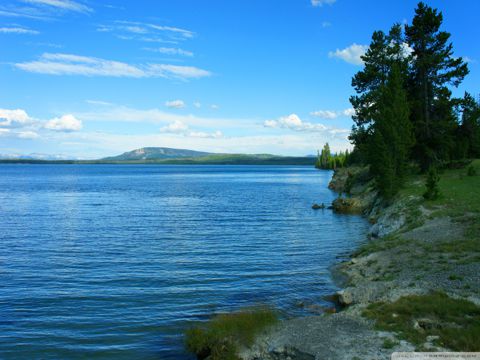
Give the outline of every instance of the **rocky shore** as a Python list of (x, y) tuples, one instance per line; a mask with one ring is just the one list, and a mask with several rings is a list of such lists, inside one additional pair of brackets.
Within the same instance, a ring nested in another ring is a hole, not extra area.
[[(254, 346), (241, 352), (241, 358), (246, 360), (327, 359), (335, 360), (370, 359), (390, 359), (392, 352), (422, 350), (435, 351), (446, 350), (438, 336), (429, 336), (429, 332), (423, 324), (433, 327), (442, 327), (433, 319), (412, 319), (412, 331), (418, 331), (422, 340), (414, 344), (396, 333), (379, 329), (374, 320), (364, 315), (370, 304), (392, 303), (408, 295), (426, 295), (438, 290), (454, 299), (464, 299), (480, 306), (480, 273), (479, 218), (478, 209), (461, 209), (468, 205), (468, 194), (447, 193), (443, 201), (427, 204), (422, 197), (423, 185), (421, 177), (412, 177), (405, 189), (389, 204), (378, 197), (367, 171), (361, 167), (336, 170), (329, 187), (341, 195), (333, 203), (334, 212), (350, 214), (360, 214), (368, 218), (372, 225), (368, 234), (369, 240), (352, 254), (350, 260), (336, 265), (333, 271), (341, 275), (343, 289), (332, 297), (344, 309), (339, 312), (286, 320), (256, 339)], [(447, 175), (454, 181), (463, 181), (463, 174), (452, 172)]]

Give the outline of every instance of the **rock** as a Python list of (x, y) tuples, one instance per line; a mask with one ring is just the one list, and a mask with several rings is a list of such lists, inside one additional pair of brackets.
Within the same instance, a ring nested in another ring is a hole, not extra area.
[(324, 203), (320, 204), (320, 205), (315, 203), (312, 205), (312, 209), (316, 210), (321, 209), (325, 209), (325, 207), (326, 207)]
[(426, 330), (430, 329), (441, 328), (441, 325), (436, 322), (432, 320), (427, 318), (422, 318), (424, 319), (419, 319), (415, 321), (413, 327), (418, 330)]
[(348, 306), (352, 304), (353, 302), (353, 297), (352, 293), (346, 290), (342, 290), (337, 292), (338, 297), (338, 301), (340, 305), (344, 306)]
[(358, 198), (341, 198), (339, 197), (333, 201), (332, 205), (335, 212), (345, 214), (360, 214), (364, 211), (364, 206)]

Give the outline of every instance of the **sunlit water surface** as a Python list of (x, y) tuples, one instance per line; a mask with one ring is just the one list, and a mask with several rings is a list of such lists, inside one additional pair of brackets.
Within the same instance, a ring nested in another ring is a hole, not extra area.
[(307, 167), (267, 166), (47, 165), (0, 165), (0, 358), (25, 359), (73, 358), (104, 359), (191, 359), (182, 348), (182, 332), (194, 322), (207, 319), (212, 313), (237, 309), (254, 304), (269, 304), (277, 307), (287, 316), (301, 316), (309, 313), (297, 306), (299, 302), (322, 304), (322, 296), (336, 290), (328, 268), (363, 240), (367, 224), (361, 217), (336, 215), (328, 210), (311, 210), (312, 202), (330, 203), (336, 195), (326, 188), (332, 173)]

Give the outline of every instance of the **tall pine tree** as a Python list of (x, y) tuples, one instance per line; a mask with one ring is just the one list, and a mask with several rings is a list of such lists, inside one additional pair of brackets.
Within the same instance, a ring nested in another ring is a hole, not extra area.
[(476, 101), (473, 96), (466, 92), (462, 101), (461, 108), (462, 115), (461, 118), (461, 123), (458, 129), (456, 147), (456, 152), (457, 158), (473, 158), (480, 157), (480, 101)]
[(419, 162), (423, 170), (428, 169), (430, 165), (440, 161), (447, 160), (452, 151), (454, 133), (456, 125), (456, 119), (453, 109), (454, 102), (448, 86), (458, 86), (468, 73), (468, 67), (462, 58), (453, 57), (453, 45), (449, 42), (450, 34), (440, 30), (443, 20), (443, 14), (421, 2), (417, 6), (412, 24), (405, 27), (406, 41), (413, 50), (409, 78), (409, 90), (411, 110), (411, 118), (415, 129), (416, 145), (414, 149), (415, 157)]
[(355, 89), (356, 95), (350, 97), (350, 101), (355, 111), (353, 118), (355, 124), (350, 135), (350, 139), (356, 147), (356, 151), (360, 153), (366, 153), (366, 147), (372, 135), (372, 128), (378, 109), (378, 103), (382, 87), (386, 82), (393, 63), (396, 63), (404, 74), (406, 74), (408, 59), (408, 54), (405, 50), (405, 42), (402, 31), (401, 25), (395, 24), (387, 34), (381, 31), (375, 31), (372, 36), (372, 41), (366, 53), (362, 57), (365, 67), (355, 75), (352, 80), (352, 85)]
[(401, 70), (401, 64), (394, 64), (391, 69), (386, 84), (380, 88), (380, 92), (377, 106), (378, 110), (374, 116), (373, 135), (368, 147), (368, 157), (371, 168), (371, 172), (375, 176), (380, 193), (386, 198), (390, 198), (395, 195), (402, 185), (407, 172), (407, 166), (409, 161), (410, 151), (414, 141), (411, 122), (409, 118), (410, 114), (406, 91), (403, 82), (403, 76)]

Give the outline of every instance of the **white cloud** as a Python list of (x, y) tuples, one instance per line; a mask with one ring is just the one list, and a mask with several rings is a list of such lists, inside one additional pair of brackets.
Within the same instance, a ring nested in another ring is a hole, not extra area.
[(185, 133), (189, 129), (188, 125), (179, 120), (176, 120), (168, 125), (168, 126), (163, 127), (159, 130), (162, 132), (170, 133), (181, 134)]
[(156, 30), (163, 31), (165, 31), (173, 33), (178, 34), (186, 38), (190, 38), (194, 37), (194, 32), (185, 29), (174, 27), (167, 26), (163, 26), (152, 24), (148, 24), (148, 26)]
[(163, 54), (170, 55), (179, 55), (189, 57), (193, 57), (193, 52), (189, 51), (179, 48), (163, 47), (159, 47), (161, 48), (144, 48), (144, 50), (161, 53)]
[(107, 106), (111, 106), (115, 104), (112, 104), (112, 103), (100, 100), (86, 100), (86, 103), (93, 105)]
[[(240, 119), (216, 117), (208, 118), (162, 111), (158, 109), (135, 109), (113, 104), (104, 105), (95, 101), (88, 107), (89, 112), (73, 113), (74, 117), (84, 123), (110, 121), (115, 124), (123, 122), (140, 122), (144, 124), (152, 124), (161, 131), (153, 132), (146, 126), (133, 126), (139, 129), (145, 129), (145, 133), (125, 134), (115, 133), (115, 127), (108, 126), (109, 131), (61, 131), (49, 130), (44, 125), (49, 121), (39, 120), (31, 117), (23, 110), (7, 110), (9, 118), (28, 120), (33, 122), (22, 127), (0, 128), (0, 136), (19, 139), (16, 145), (21, 153), (32, 153), (30, 140), (20, 141), (20, 137), (27, 138), (36, 138), (35, 133), (40, 136), (44, 152), (68, 154), (69, 158), (98, 158), (117, 154), (132, 149), (148, 146), (163, 146), (175, 148), (184, 148), (223, 153), (269, 153), (287, 155), (303, 155), (315, 153), (317, 148), (328, 141), (333, 152), (352, 148), (347, 139), (349, 130), (301, 121), (296, 115), (265, 122), (265, 126), (256, 118), (244, 118)], [(6, 120), (4, 115), (1, 121)]]
[(45, 123), (44, 128), (51, 130), (68, 132), (81, 130), (82, 126), (82, 122), (70, 114), (61, 116), (60, 118), (55, 118), (50, 120)]
[(139, 26), (125, 26), (124, 29), (129, 32), (137, 34), (144, 34), (148, 33), (148, 30), (146, 28)]
[(279, 123), (275, 120), (267, 120), (264, 122), (264, 126), (270, 128), (276, 128), (278, 124)]
[(355, 43), (344, 49), (338, 49), (332, 53), (332, 51), (328, 54), (330, 58), (338, 58), (343, 60), (346, 62), (356, 65), (361, 65), (364, 63), (360, 56), (364, 55), (368, 48), (368, 45), (359, 45)]
[(141, 78), (150, 77), (156, 77), (175, 78), (185, 80), (206, 77), (212, 75), (209, 71), (190, 66), (184, 66), (165, 64), (149, 64), (133, 65), (117, 61), (106, 60), (99, 58), (75, 55), (71, 54), (51, 53), (44, 53), (39, 60), (15, 64), (16, 67), (25, 71), (36, 73), (55, 75), (71, 75), (94, 76), (123, 77)]
[(165, 125), (178, 120), (193, 126), (199, 126), (211, 128), (219, 127), (237, 129), (250, 129), (258, 125), (258, 120), (250, 119), (214, 118), (210, 118), (195, 116), (191, 114), (181, 114), (163, 111), (157, 108), (147, 109), (138, 109), (115, 105), (109, 107), (101, 106), (92, 111), (74, 114), (76, 117), (84, 121), (101, 121), (124, 122), (159, 124)]
[(9, 129), (0, 128), (0, 137), (6, 137), (22, 139), (34, 139), (39, 138), (39, 136), (36, 132), (32, 131), (13, 131)]
[(178, 134), (186, 137), (201, 138), (219, 138), (223, 137), (223, 133), (220, 131), (209, 132), (199, 131), (191, 131), (188, 125), (179, 120), (177, 120), (160, 129), (162, 133)]
[(182, 100), (174, 100), (170, 101), (166, 101), (165, 103), (165, 106), (169, 108), (173, 108), (178, 109), (185, 108), (185, 102)]
[(184, 80), (189, 79), (194, 79), (211, 76), (211, 72), (206, 70), (191, 66), (184, 66), (164, 64), (150, 64), (149, 67), (148, 72), (154, 76), (172, 77)]
[(199, 138), (207, 138), (216, 139), (224, 137), (222, 132), (217, 130), (218, 131), (210, 132), (212, 133), (202, 132), (198, 132), (192, 131), (188, 133), (189, 138), (190, 137)]
[(54, 118), (47, 121), (33, 118), (29, 116), (25, 110), (21, 109), (0, 109), (0, 131), (4, 134), (9, 134), (14, 137), (26, 139), (34, 139), (40, 136), (36, 131), (47, 130), (65, 132), (69, 132), (81, 130), (82, 126), (82, 121), (69, 114)]
[(216, 104), (212, 104), (211, 106), (210, 104), (210, 108), (214, 110), (218, 110), (220, 107), (220, 106)]
[(193, 103), (193, 106), (196, 108), (201, 108), (201, 103), (197, 101)]
[(351, 116), (355, 115), (355, 111), (353, 108), (349, 108), (341, 111), (323, 110), (318, 110), (310, 113), (311, 116), (319, 117), (320, 118), (332, 120), (337, 118), (341, 116), (351, 117)]
[(75, 1), (71, 0), (23, 0), (24, 2), (32, 4), (44, 6), (48, 6), (59, 9), (70, 11), (79, 12), (83, 13), (92, 12), (93, 10), (85, 5)]
[(264, 127), (271, 128), (278, 128), (287, 129), (300, 132), (317, 133), (325, 134), (345, 140), (350, 132), (350, 129), (345, 129), (329, 127), (322, 124), (317, 123), (305, 122), (300, 119), (297, 114), (291, 114), (287, 116), (282, 117), (277, 120), (268, 120), (264, 122)]
[(334, 119), (338, 117), (338, 113), (333, 111), (327, 110), (319, 110), (317, 111), (311, 112), (310, 115), (326, 119)]
[(355, 109), (351, 108), (349, 108), (344, 110), (343, 110), (342, 114), (345, 116), (350, 117), (354, 116), (356, 114)]
[(22, 127), (30, 124), (34, 121), (24, 110), (20, 109), (11, 110), (7, 109), (0, 109), (0, 127), (12, 127), (10, 128)]
[(328, 130), (326, 126), (322, 124), (317, 124), (308, 122), (304, 122), (295, 114), (290, 114), (289, 116), (282, 117), (277, 120), (268, 120), (264, 122), (264, 127), (275, 128), (283, 128), (292, 130), (297, 131), (323, 131)]
[(321, 7), (326, 4), (331, 5), (337, 1), (335, 0), (311, 0), (311, 2), (312, 6), (317, 7)]
[(35, 35), (39, 34), (39, 31), (29, 29), (21, 27), (1, 27), (0, 29), (0, 33), (13, 34), (28, 34)]
[(321, 25), (322, 25), (323, 28), (326, 28), (331, 26), (332, 25), (331, 23), (327, 21), (323, 21)]
[(34, 139), (39, 138), (39, 136), (36, 132), (32, 131), (19, 131), (21, 132), (17, 132), (17, 137), (23, 139)]
[[(117, 37), (124, 40), (135, 40), (147, 42), (156, 42), (175, 43), (193, 38), (195, 34), (193, 31), (188, 30), (176, 27), (166, 26), (148, 23), (129, 21), (116, 21), (107, 25), (104, 24), (97, 27), (97, 31), (102, 32), (111, 32)], [(190, 56), (190, 55), (183, 54), (183, 55)]]

